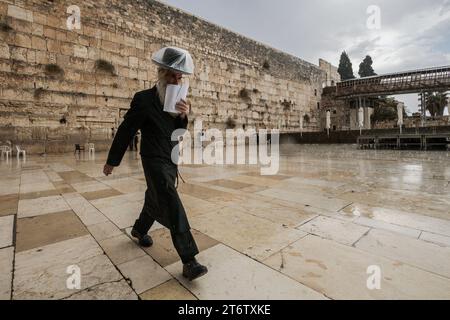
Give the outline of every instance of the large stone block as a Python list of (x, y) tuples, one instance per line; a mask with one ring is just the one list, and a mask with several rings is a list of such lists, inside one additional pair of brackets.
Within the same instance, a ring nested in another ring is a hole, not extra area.
[(45, 26), (43, 27), (44, 29), (44, 36), (47, 38), (52, 39), (56, 39), (56, 31), (55, 29), (50, 27)]
[(19, 61), (27, 62), (27, 57), (26, 52), (27, 54), (27, 49), (25, 48), (16, 47), (12, 47), (10, 50), (11, 55), (11, 59)]
[(71, 56), (74, 55), (74, 48), (72, 44), (63, 42), (60, 42), (60, 53), (67, 56)]
[(43, 51), (36, 51), (35, 58), (36, 56), (36, 63), (41, 64), (47, 64), (49, 60), (48, 59), (47, 53)]
[(136, 57), (134, 57), (130, 56), (129, 59), (129, 67), (134, 68), (138, 68), (139, 66), (139, 59)]
[(63, 30), (58, 30), (57, 28), (56, 33), (56, 39), (57, 41), (61, 41), (62, 42), (67, 41), (68, 34), (69, 33)]
[(51, 15), (47, 15), (45, 24), (48, 26), (59, 29), (63, 29), (67, 27), (66, 26), (63, 22), (61, 18)]
[(33, 12), (29, 10), (24, 9), (17, 6), (12, 5), (8, 5), (8, 16), (10, 16), (17, 19), (29, 21), (27, 22), (33, 22)]
[(128, 46), (135, 47), (136, 47), (136, 39), (129, 37), (125, 35), (124, 38), (124, 44)]
[(17, 33), (15, 37), (15, 45), (20, 47), (31, 48), (32, 46), (31, 37), (27, 35), (19, 33)]
[(101, 49), (108, 51), (115, 52), (119, 52), (119, 47), (120, 47), (118, 43), (116, 43), (109, 41), (105, 40), (101, 40)]
[(35, 23), (33, 23), (32, 26), (32, 34), (38, 36), (43, 36), (44, 34), (44, 29), (43, 25)]
[(102, 34), (100, 29), (85, 25), (84, 25), (82, 29), (85, 36), (87, 36), (95, 38), (101, 38), (101, 36)]
[(0, 3), (0, 15), (7, 15), (8, 8), (8, 4), (6, 3)]
[(33, 36), (32, 39), (32, 48), (38, 50), (45, 51), (47, 48), (46, 44), (46, 40), (42, 38), (37, 36)]
[(88, 46), (90, 45), (90, 38), (82, 35), (79, 35), (78, 38), (78, 43), (79, 45)]
[(4, 43), (0, 43), (0, 58), (6, 59), (10, 59), (10, 53), (8, 44)]
[(33, 13), (33, 22), (43, 25), (46, 25), (47, 23), (47, 16), (46, 14), (35, 11)]
[(52, 40), (48, 39), (47, 42), (47, 50), (52, 53), (60, 53), (61, 51), (61, 43), (55, 40)]
[(34, 50), (27, 50), (27, 62), (30, 64), (35, 64), (36, 62), (36, 51)]
[(10, 19), (10, 25), (15, 32), (25, 33), (26, 34), (30, 34), (32, 31), (32, 23), (28, 21), (24, 20), (12, 19)]
[(83, 58), (87, 58), (88, 56), (88, 52), (87, 47), (80, 45), (75, 45), (73, 46), (74, 52), (74, 56), (76, 57)]

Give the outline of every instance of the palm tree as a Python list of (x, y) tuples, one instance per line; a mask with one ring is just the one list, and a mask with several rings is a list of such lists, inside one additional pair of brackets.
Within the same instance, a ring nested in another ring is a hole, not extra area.
[(426, 98), (427, 109), (433, 117), (439, 116), (443, 116), (446, 105), (447, 106), (449, 99), (446, 92), (437, 92), (429, 93)]

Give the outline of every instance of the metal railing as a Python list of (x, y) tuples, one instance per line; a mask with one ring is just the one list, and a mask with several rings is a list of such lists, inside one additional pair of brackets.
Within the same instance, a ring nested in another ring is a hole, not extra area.
[(450, 66), (445, 66), (419, 70), (388, 74), (344, 81), (337, 83), (336, 88), (336, 98), (342, 98), (363, 97), (383, 95), (414, 93), (430, 91), (450, 90)]

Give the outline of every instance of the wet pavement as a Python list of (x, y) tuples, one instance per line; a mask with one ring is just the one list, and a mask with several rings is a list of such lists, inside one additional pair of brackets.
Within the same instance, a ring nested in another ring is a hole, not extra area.
[(195, 282), (187, 282), (181, 275), (181, 263), (172, 245), (169, 231), (156, 223), (150, 231), (155, 244), (150, 248), (140, 248), (130, 236), (130, 229), (141, 210), (146, 187), (139, 156), (129, 151), (120, 165), (109, 178), (101, 173), (107, 153), (77, 157), (72, 154), (27, 157), (26, 161), (13, 159), (0, 161), (0, 299), (299, 299), (450, 299), (450, 152), (390, 151), (358, 151), (355, 146), (283, 146), (279, 173), (274, 176), (261, 176), (258, 165), (184, 165), (179, 168), (185, 181), (178, 188), (200, 251), (197, 259), (208, 267), (209, 273)]

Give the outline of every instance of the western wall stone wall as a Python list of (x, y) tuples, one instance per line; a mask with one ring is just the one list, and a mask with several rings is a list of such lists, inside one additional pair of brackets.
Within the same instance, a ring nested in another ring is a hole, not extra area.
[[(95, 142), (98, 150), (109, 148), (113, 128), (117, 128), (135, 92), (152, 87), (156, 80), (156, 68), (150, 61), (151, 54), (163, 46), (173, 45), (185, 48), (192, 53), (196, 66), (195, 75), (190, 77), (190, 98), (193, 110), (190, 119), (190, 129), (195, 119), (203, 119), (203, 128), (214, 127), (222, 129), (229, 127), (279, 128), (285, 132), (299, 131), (301, 113), (309, 118), (303, 125), (305, 131), (320, 131), (318, 106), (321, 98), (322, 84), (327, 78), (326, 72), (315, 65), (232, 32), (157, 1), (141, 0), (69, 0), (0, 0), (0, 141), (10, 140), (25, 147), (29, 153), (72, 152), (74, 143)], [(80, 7), (81, 29), (68, 30), (67, 21), (72, 12), (67, 10), (72, 4)]]

